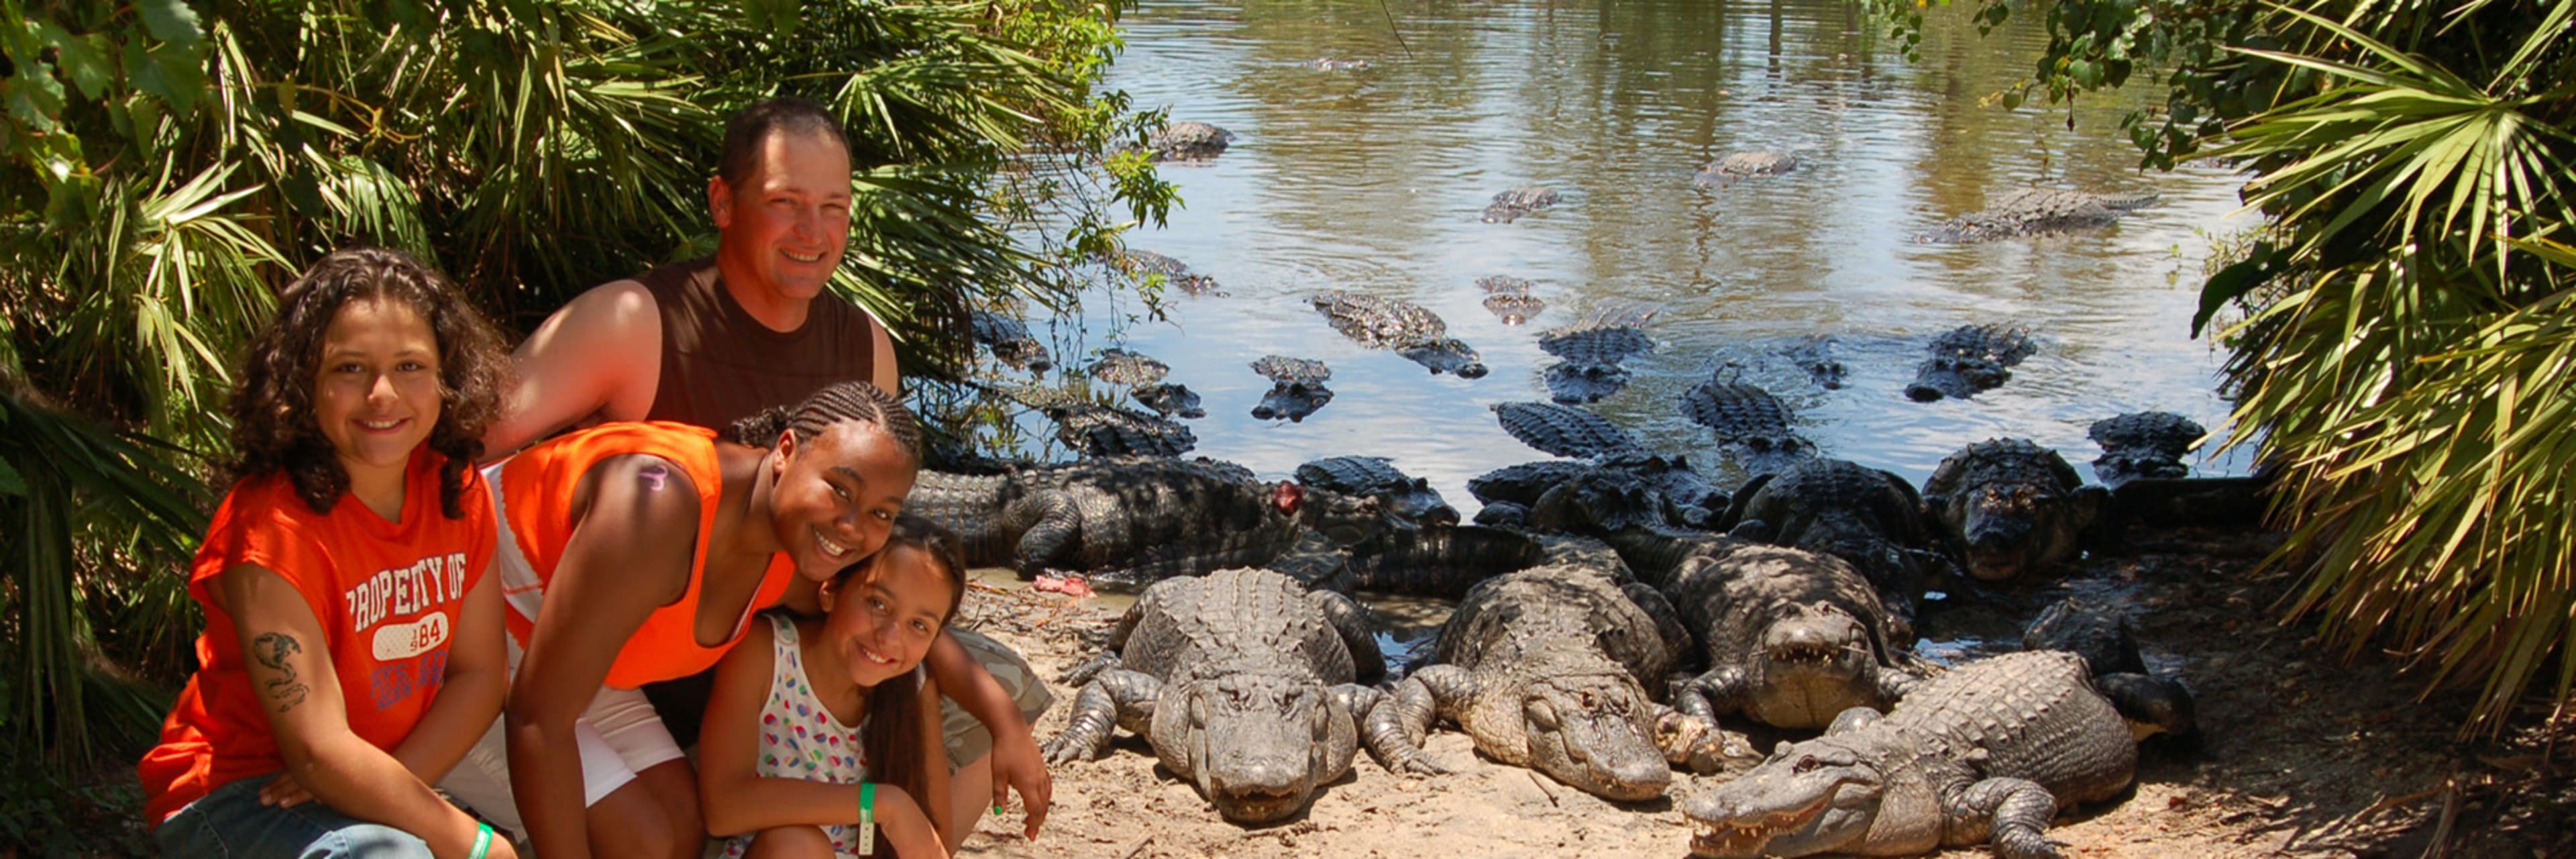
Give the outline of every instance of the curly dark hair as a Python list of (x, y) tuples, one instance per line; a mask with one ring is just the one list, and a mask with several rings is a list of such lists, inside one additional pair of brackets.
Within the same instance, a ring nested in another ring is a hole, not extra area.
[(797, 441), (802, 444), (833, 424), (848, 421), (874, 426), (887, 433), (910, 458), (915, 467), (921, 464), (925, 444), (918, 419), (900, 400), (867, 380), (837, 382), (819, 389), (794, 407), (775, 406), (733, 422), (726, 433), (733, 441), (747, 446), (767, 448), (773, 446), (781, 433), (792, 430)]
[(301, 498), (318, 514), (327, 514), (348, 488), (349, 477), (314, 417), (313, 390), (326, 331), (341, 306), (357, 300), (388, 299), (404, 303), (427, 320), (438, 342), (441, 410), (425, 444), (447, 458), (440, 471), (442, 513), (449, 519), (461, 518), (466, 474), (483, 451), (482, 434), (498, 414), (511, 367), (498, 333), (440, 272), (399, 251), (372, 247), (339, 250), (318, 261), (280, 294), (276, 317), (250, 343), (232, 402), (233, 479), (238, 481), (284, 470)]

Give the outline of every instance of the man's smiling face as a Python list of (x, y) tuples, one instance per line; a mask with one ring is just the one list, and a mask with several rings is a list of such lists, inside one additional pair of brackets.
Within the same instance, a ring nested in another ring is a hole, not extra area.
[(710, 183), (710, 207), (720, 233), (718, 255), (730, 261), (727, 271), (750, 273), (753, 283), (730, 284), (736, 289), (749, 288), (773, 300), (807, 301), (820, 294), (841, 261), (850, 231), (851, 169), (848, 151), (837, 141), (820, 134), (774, 132), (760, 143), (754, 165), (736, 184), (719, 177)]

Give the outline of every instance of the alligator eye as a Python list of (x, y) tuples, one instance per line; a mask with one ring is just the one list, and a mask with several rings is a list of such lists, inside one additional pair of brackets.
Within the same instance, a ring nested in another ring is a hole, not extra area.
[(1800, 759), (1793, 767), (1793, 772), (1803, 774), (1813, 771), (1821, 766), (1820, 762), (1811, 755)]

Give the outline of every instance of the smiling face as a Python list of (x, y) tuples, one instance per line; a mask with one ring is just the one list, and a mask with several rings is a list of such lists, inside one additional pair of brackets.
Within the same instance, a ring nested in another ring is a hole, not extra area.
[(438, 343), (429, 322), (409, 305), (389, 298), (354, 299), (337, 309), (324, 335), (312, 385), (313, 418), (349, 475), (352, 489), (364, 495), (400, 485), (412, 451), (425, 441), (438, 422), (442, 408)]
[(827, 611), (824, 632), (854, 682), (869, 688), (907, 672), (920, 663), (953, 609), (956, 591), (950, 580), (958, 571), (948, 570), (931, 555), (908, 544), (896, 544), (869, 562), (869, 566), (824, 586), (820, 596)]
[(851, 170), (849, 154), (841, 144), (823, 135), (777, 132), (762, 141), (752, 169), (733, 184), (718, 176), (708, 186), (711, 213), (720, 233), (718, 254), (729, 273), (744, 273), (751, 282), (728, 283), (730, 287), (773, 301), (807, 301), (819, 295), (840, 263), (850, 232)]
[(803, 577), (817, 582), (828, 580), (853, 561), (864, 558), (882, 548), (919, 469), (915, 461), (892, 436), (877, 426), (849, 420), (830, 424), (801, 443), (790, 433), (783, 433), (768, 464), (774, 478), (768, 505), (776, 537)]

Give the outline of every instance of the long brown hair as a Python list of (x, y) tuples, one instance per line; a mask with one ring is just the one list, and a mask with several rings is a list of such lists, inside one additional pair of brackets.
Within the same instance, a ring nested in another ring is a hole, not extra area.
[[(946, 766), (945, 749), (936, 744), (922, 748), (922, 693), (926, 668), (919, 669), (870, 689), (862, 737), (863, 755), (869, 766), (869, 780), (902, 788), (927, 812), (948, 798), (928, 796), (930, 766)], [(847, 599), (847, 587), (873, 580), (881, 563), (898, 546), (911, 548), (935, 562), (950, 585), (950, 599), (939, 626), (943, 631), (955, 618), (965, 590), (966, 565), (958, 536), (921, 515), (898, 515), (885, 546), (868, 558), (852, 564), (837, 574), (833, 588)], [(879, 841), (878, 856), (892, 855), (890, 843)]]

